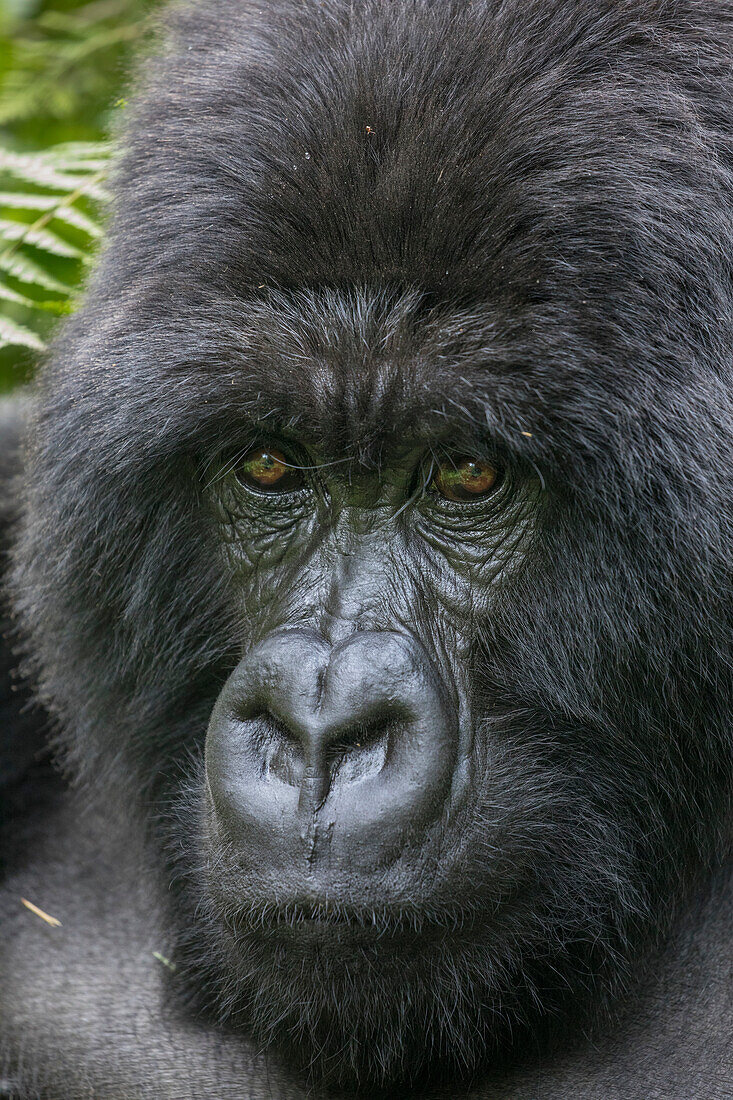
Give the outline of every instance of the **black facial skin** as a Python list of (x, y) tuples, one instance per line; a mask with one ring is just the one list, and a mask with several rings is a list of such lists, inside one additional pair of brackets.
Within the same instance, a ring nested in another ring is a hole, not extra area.
[[(213, 0), (177, 14), (171, 43), (133, 117), (116, 183), (119, 210), (85, 307), (66, 327), (39, 385), (13, 579), (14, 600), (41, 697), (57, 721), (60, 754), (89, 799), (144, 822), (155, 880), (165, 895), (178, 1006), (268, 1052), (303, 1087), (395, 1091), (442, 1079), (448, 1091), (605, 1027), (692, 894), (730, 852), (733, 418), (731, 399), (733, 192), (730, 6), (682, 0), (592, 4), (584, 0), (226, 3)], [(456, 466), (491, 484), (474, 498), (448, 475)]]
[[(257, 866), (256, 888), (223, 897), (231, 913), (267, 905), (281, 891), (283, 907), (353, 909), (366, 921), (372, 911), (415, 907), (423, 893), (433, 895), (436, 879), (445, 879), (447, 909), (461, 846), (469, 841), (466, 819), (477, 770), (487, 767), (486, 747), (477, 735), (474, 697), (467, 669), (478, 659), (475, 624), (490, 613), (503, 580), (525, 556), (538, 496), (532, 484), (508, 474), (484, 495), (472, 501), (448, 501), (432, 484), (435, 470), (452, 467), (450, 456), (426, 456), (413, 447), (375, 472), (359, 472), (303, 455), (301, 484), (279, 495), (251, 487), (239, 477), (235, 458), (210, 489), (220, 535), (243, 608), (258, 608), (248, 619), (244, 655), (221, 692), (210, 721), (206, 744), (207, 803), (215, 846), (251, 876)], [(445, 832), (463, 821), (455, 854), (445, 850)]]

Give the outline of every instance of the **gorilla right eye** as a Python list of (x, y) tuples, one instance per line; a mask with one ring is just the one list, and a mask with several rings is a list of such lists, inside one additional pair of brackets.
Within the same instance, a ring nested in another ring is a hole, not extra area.
[(239, 481), (250, 490), (260, 493), (277, 494), (292, 492), (302, 487), (304, 480), (302, 471), (289, 462), (282, 452), (274, 448), (259, 446), (250, 450), (235, 467), (235, 473)]
[(494, 465), (476, 458), (462, 456), (445, 462), (440, 465), (431, 482), (431, 490), (451, 501), (474, 501), (483, 499), (496, 488), (500, 478), (499, 471)]

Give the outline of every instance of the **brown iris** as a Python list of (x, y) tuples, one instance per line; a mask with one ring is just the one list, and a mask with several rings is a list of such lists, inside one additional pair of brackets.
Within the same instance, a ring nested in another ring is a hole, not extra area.
[(442, 496), (452, 501), (473, 501), (489, 494), (496, 484), (499, 476), (496, 467), (485, 461), (468, 457), (457, 457), (440, 465), (433, 478), (431, 487)]
[(260, 492), (271, 493), (291, 492), (302, 485), (301, 471), (293, 466), (278, 449), (267, 447), (255, 447), (246, 454), (236, 467), (237, 476), (242, 483)]

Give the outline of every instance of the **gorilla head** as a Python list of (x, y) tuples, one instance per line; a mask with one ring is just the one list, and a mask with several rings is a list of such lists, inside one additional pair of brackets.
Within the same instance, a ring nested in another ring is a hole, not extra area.
[(720, 59), (726, 16), (696, 2), (341, 0), (230, 4), (218, 0), (183, 12), (131, 123), (110, 240), (84, 309), (68, 327), (42, 380), (15, 587), (43, 697), (58, 717), (67, 760), (92, 792), (144, 812), (170, 895), (182, 981), (209, 1012), (332, 1080), (391, 1083), (467, 1071), (588, 1023), (626, 987), (633, 965), (670, 923), (693, 877), (708, 871), (726, 838), (731, 786), (731, 257), (733, 253), (731, 121), (717, 107), (731, 80)]

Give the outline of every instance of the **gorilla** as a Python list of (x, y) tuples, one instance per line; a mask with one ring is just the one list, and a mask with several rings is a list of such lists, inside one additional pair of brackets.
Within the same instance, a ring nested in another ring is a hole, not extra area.
[(13, 623), (5, 635), (24, 676), (5, 697), (0, 1062), (5, 1095), (26, 1100), (249, 1100), (368, 1096), (501, 1100), (718, 1100), (733, 1095), (731, 804), (733, 792), (733, 2), (722, 0), (212, 0), (175, 7), (126, 129), (110, 235), (82, 309), (64, 328), (25, 412), (5, 411), (5, 515), (14, 514), (7, 589)]

